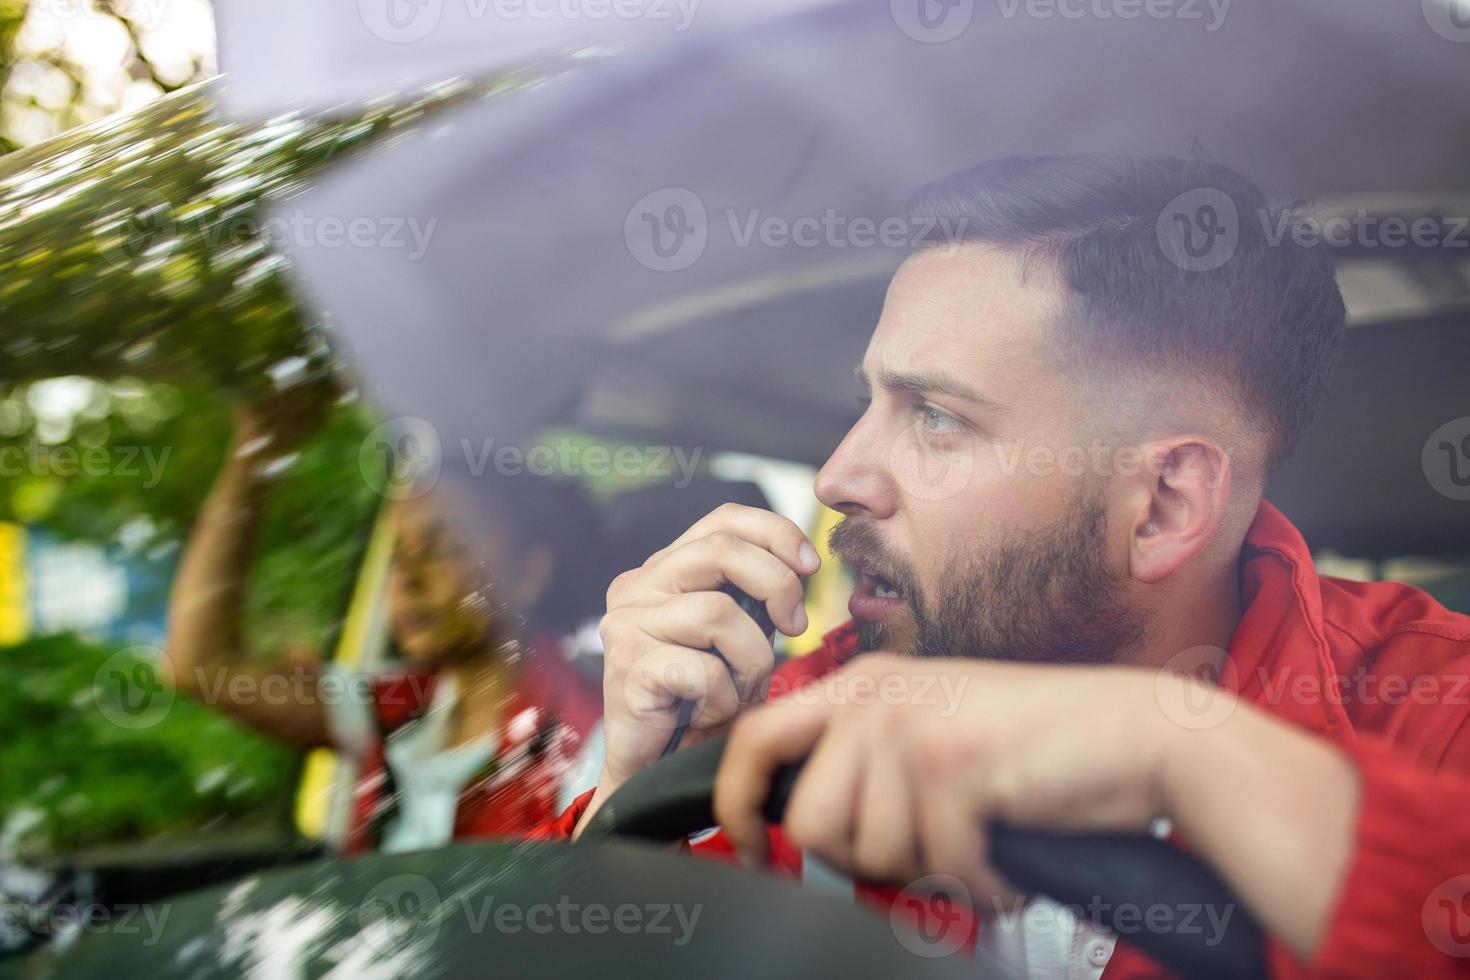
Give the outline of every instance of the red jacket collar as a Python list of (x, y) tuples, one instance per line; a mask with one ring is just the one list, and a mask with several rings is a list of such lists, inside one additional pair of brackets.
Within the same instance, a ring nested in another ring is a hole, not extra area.
[(1343, 706), (1330, 695), (1339, 681), (1324, 630), (1321, 585), (1307, 545), (1297, 530), (1276, 507), (1263, 500), (1247, 533), (1238, 564), (1242, 615), (1229, 644), (1227, 660), (1221, 676), (1221, 686), (1279, 717), (1337, 741), (1352, 741), (1352, 727)]

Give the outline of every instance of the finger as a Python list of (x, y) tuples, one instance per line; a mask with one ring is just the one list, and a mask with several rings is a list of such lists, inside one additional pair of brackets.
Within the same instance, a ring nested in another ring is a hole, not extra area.
[(717, 531), (667, 550), (659, 560), (645, 565), (643, 587), (671, 594), (715, 590), (729, 582), (765, 603), (774, 624), (788, 635), (800, 635), (807, 627), (802, 583), (797, 573), (770, 552), (730, 532)]
[(641, 724), (662, 731), (672, 730), (677, 723), (677, 705), (684, 700), (694, 702), (696, 707), (691, 719), (691, 728), (706, 728), (727, 723), (739, 712), (740, 700), (725, 663), (706, 652), (670, 645), (656, 647), (640, 657), (618, 684), (608, 683), (608, 694), (615, 696), (620, 691), (630, 716)]
[(831, 709), (823, 702), (788, 701), (754, 709), (740, 718), (732, 730), (716, 781), (714, 803), (717, 820), (736, 850), (754, 859), (764, 859), (767, 844), (765, 819), (762, 812), (774, 773), (780, 766), (805, 758), (827, 726)]
[(771, 644), (752, 618), (727, 594), (720, 592), (698, 592), (675, 596), (660, 602), (621, 611), (620, 615), (636, 616), (639, 628), (647, 635), (668, 644), (699, 650), (716, 650), (722, 658), (742, 700), (748, 703), (755, 702), (774, 666), (775, 654)]
[(851, 867), (854, 823), (863, 786), (862, 743), (851, 737), (846, 737), (830, 726), (820, 738), (807, 760), (794, 789), (782, 822), (783, 829), (792, 843), (836, 867)]
[(820, 559), (808, 536), (793, 521), (771, 511), (727, 502), (699, 520), (668, 547), (673, 548), (718, 531), (730, 532), (774, 554), (799, 574), (811, 574), (820, 567)]
[(851, 862), (854, 872), (865, 879), (884, 882), (900, 882), (912, 879), (918, 867), (919, 845), (916, 828), (913, 788), (901, 755), (890, 741), (875, 737), (865, 758), (860, 800), (856, 813)]
[(917, 830), (920, 870), (925, 874), (947, 874), (959, 879), (970, 890), (974, 899), (990, 896), (1010, 898), (1018, 894), (988, 863), (989, 836), (987, 832), (989, 812), (983, 798), (954, 784), (939, 785), (937, 780), (916, 775), (913, 799)]

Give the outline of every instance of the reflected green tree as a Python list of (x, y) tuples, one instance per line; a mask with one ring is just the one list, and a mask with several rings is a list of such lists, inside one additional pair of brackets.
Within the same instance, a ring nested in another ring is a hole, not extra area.
[[(289, 289), (287, 263), (268, 238), (267, 209), (308, 186), (323, 169), (365, 146), (393, 139), (433, 112), (517, 83), (510, 78), (489, 87), (447, 83), (413, 98), (371, 106), (347, 119), (282, 118), (229, 126), (212, 115), (209, 83), (186, 86), (131, 113), (98, 120), (0, 158), (0, 461), (0, 520), (24, 523), (58, 536), (167, 556), (175, 554), (223, 457), (231, 402), (286, 385), (304, 385), (337, 406), (324, 429), (279, 476), (251, 587), (251, 648), (268, 651), (329, 644), (378, 500), (358, 469), (358, 450), (371, 420), (346, 385), (317, 318), (304, 314)], [(60, 849), (260, 819), (282, 820), (294, 781), (293, 758), (193, 704), (178, 704), (157, 724), (138, 731), (110, 724), (95, 702), (94, 678), (116, 650), (55, 636), (0, 652), (0, 849)], [(164, 461), (157, 478), (144, 468), (59, 466), (57, 459), (118, 458), (121, 447)], [(0, 0), (0, 54), (10, 50), (21, 4)]]

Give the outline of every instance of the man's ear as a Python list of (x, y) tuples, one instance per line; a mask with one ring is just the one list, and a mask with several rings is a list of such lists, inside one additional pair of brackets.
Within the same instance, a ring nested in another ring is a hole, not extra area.
[(539, 544), (521, 555), (517, 567), (516, 580), (510, 594), (517, 608), (523, 611), (530, 611), (544, 595), (550, 586), (555, 569), (556, 560), (550, 548)]
[(1147, 583), (1162, 581), (1210, 545), (1215, 538), (1225, 512), (1230, 483), (1229, 455), (1214, 441), (1202, 436), (1180, 436), (1150, 443), (1142, 448), (1147, 465), (1139, 477), (1143, 482), (1130, 539), (1129, 570), (1134, 579)]

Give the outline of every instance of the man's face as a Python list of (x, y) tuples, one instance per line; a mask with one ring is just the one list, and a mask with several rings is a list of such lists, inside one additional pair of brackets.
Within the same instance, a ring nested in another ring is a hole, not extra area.
[(1033, 263), (1024, 282), (1015, 255), (980, 245), (915, 253), (896, 273), (861, 368), (867, 409), (817, 476), (817, 496), (847, 517), (832, 535), (833, 550), (861, 573), (850, 607), (865, 646), (927, 656), (965, 656), (1013, 660), (1108, 662), (1143, 634), (1142, 617), (1128, 607), (1127, 537), (1108, 533), (1106, 479), (1081, 466), (1046, 465), (1069, 446), (1072, 460), (1089, 445), (1089, 401), (1059, 369), (1056, 345), (1066, 341), (1052, 322), (1062, 294), (1044, 263)]

